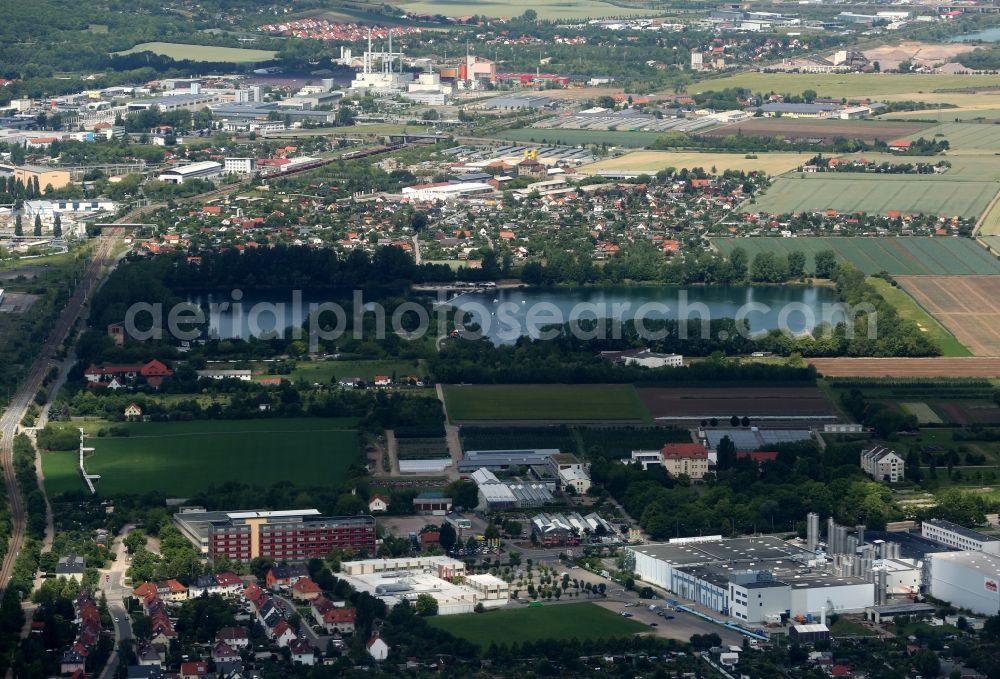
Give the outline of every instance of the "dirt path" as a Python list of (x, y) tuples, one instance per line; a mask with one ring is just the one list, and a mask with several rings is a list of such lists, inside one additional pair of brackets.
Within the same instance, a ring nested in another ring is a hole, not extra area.
[(446, 440), (448, 448), (452, 461), (452, 465), (445, 471), (450, 478), (456, 479), (459, 477), (458, 470), (458, 464), (462, 457), (462, 452), (459, 434), (459, 427), (455, 425), (451, 424), (447, 411), (447, 406), (444, 395), (442, 384), (436, 384), (436, 394), (442, 405), (442, 409), (445, 415), (445, 424)]

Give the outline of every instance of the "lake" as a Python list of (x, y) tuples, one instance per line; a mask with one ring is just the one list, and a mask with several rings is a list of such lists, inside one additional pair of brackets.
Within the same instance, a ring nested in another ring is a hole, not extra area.
[(554, 288), (504, 289), (488, 292), (470, 292), (453, 299), (450, 304), (468, 315), (468, 320), (481, 326), (483, 334), (497, 344), (511, 344), (522, 336), (538, 337), (544, 325), (597, 318), (615, 318), (625, 321), (635, 320), (637, 316), (651, 320), (688, 318), (713, 320), (742, 317), (754, 332), (786, 327), (793, 333), (811, 332), (824, 318), (824, 312), (833, 313), (838, 301), (835, 290), (831, 287), (783, 286), (695, 286), (685, 287), (650, 287)]
[(992, 42), (1000, 42), (1000, 28), (989, 28), (978, 32), (949, 37), (946, 42)]
[[(752, 332), (767, 331), (783, 327), (794, 333), (809, 332), (825, 319), (839, 320), (836, 291), (831, 287), (784, 286), (695, 286), (687, 287), (642, 287), (546, 288), (501, 289), (484, 292), (469, 292), (451, 297), (447, 305), (434, 305), (439, 311), (433, 315), (431, 332), (437, 335), (440, 331), (437, 321), (448, 305), (463, 314), (467, 326), (474, 323), (482, 329), (482, 334), (497, 344), (513, 343), (520, 336), (538, 337), (543, 326), (596, 318), (614, 318), (629, 322), (639, 317), (652, 320), (685, 318), (700, 319), (744, 318)], [(190, 293), (186, 300), (206, 310), (209, 336), (221, 338), (264, 338), (277, 331), (301, 326), (316, 305), (341, 303), (351, 297), (329, 293), (263, 291), (240, 293), (214, 292)], [(323, 323), (332, 323), (336, 315), (326, 312)], [(362, 298), (367, 313), (372, 314), (373, 306)], [(393, 328), (392, 315), (387, 315), (387, 327)]]

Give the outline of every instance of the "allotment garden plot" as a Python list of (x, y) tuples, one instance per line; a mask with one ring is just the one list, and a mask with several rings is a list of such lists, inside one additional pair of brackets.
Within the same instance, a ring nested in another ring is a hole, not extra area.
[(307, 486), (335, 484), (341, 481), (352, 464), (361, 464), (359, 433), (354, 420), (329, 418), (276, 419), (124, 424), (129, 436), (87, 438), (87, 444), (95, 449), (84, 462), (88, 473), (102, 476), (95, 486), (101, 494), (119, 494), (161, 492), (170, 497), (187, 497), (207, 490), (210, 486), (232, 481), (265, 487), (284, 481)]
[(778, 178), (756, 202), (751, 209), (756, 212), (779, 214), (833, 210), (843, 213), (860, 213), (883, 214), (896, 211), (906, 214), (929, 214), (949, 217), (958, 216), (970, 218), (978, 217), (997, 193), (997, 185), (993, 181), (950, 178), (946, 175), (853, 175), (846, 173), (811, 173), (790, 175)]
[(846, 261), (867, 274), (874, 274), (884, 271), (892, 275), (1000, 275), (1000, 262), (985, 248), (972, 239), (949, 237), (808, 237), (791, 238), (759, 237), (755, 238), (718, 238), (711, 241), (721, 252), (729, 254), (737, 247), (744, 248), (752, 259), (759, 252), (773, 252), (782, 256), (793, 251), (801, 251), (807, 255), (807, 271), (812, 272), (815, 253), (822, 250), (833, 250), (840, 261)]
[(964, 345), (977, 356), (1000, 356), (1000, 276), (901, 276), (896, 279), (908, 293), (929, 313), (946, 327)]

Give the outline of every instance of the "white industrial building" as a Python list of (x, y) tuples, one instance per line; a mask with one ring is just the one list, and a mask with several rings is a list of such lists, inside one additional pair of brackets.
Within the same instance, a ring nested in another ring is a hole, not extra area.
[(776, 538), (767, 536), (730, 539), (712, 536), (703, 538), (680, 538), (665, 544), (651, 544), (628, 548), (628, 554), (634, 558), (634, 571), (637, 578), (663, 588), (681, 597), (745, 623), (777, 622), (795, 616), (820, 616), (834, 612), (841, 613), (859, 612), (875, 603), (875, 584), (861, 577), (831, 573), (807, 551)]
[(502, 481), (492, 472), (482, 467), (471, 474), (471, 480), (477, 484), (480, 507), (491, 510), (521, 508), (539, 507), (553, 500), (552, 493), (544, 483), (510, 483)]
[(359, 591), (364, 591), (386, 602), (387, 606), (392, 607), (405, 600), (413, 603), (421, 594), (430, 594), (438, 603), (438, 615), (472, 613), (478, 603), (487, 608), (503, 607), (509, 603), (510, 591), (509, 584), (501, 579), (487, 574), (466, 576), (466, 565), (458, 560), (443, 556), (383, 559), (372, 559), (341, 563), (341, 576)]
[(942, 519), (925, 519), (921, 525), (921, 536), (932, 541), (958, 550), (969, 551), (980, 551), (1000, 556), (1000, 538), (982, 533)]
[(194, 179), (211, 179), (223, 173), (225, 167), (221, 164), (213, 161), (202, 161), (179, 166), (164, 171), (156, 178), (160, 181), (177, 184), (181, 184), (186, 181)]
[(450, 201), (467, 196), (492, 193), (494, 189), (490, 184), (482, 182), (458, 182), (454, 183), (443, 182), (439, 183), (418, 185), (404, 188), (402, 194), (404, 198), (423, 201)]
[(249, 157), (242, 158), (234, 157), (226, 157), (224, 160), (224, 173), (229, 174), (251, 175), (257, 170), (257, 163), (255, 158)]
[(1000, 557), (980, 551), (964, 551), (962, 552), (948, 552), (929, 555), (929, 592), (934, 598), (949, 602), (956, 607), (969, 610), (978, 614), (992, 616), (1000, 613)]
[(903, 479), (905, 475), (905, 460), (892, 450), (883, 446), (874, 446), (874, 447), (863, 450), (860, 457), (860, 465), (864, 472), (876, 480), (895, 483)]

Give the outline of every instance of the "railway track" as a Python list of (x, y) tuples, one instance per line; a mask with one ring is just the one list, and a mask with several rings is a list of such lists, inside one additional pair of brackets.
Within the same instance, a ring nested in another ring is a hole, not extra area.
[(15, 475), (13, 460), (13, 441), (22, 420), (35, 395), (40, 388), (55, 352), (66, 339), (84, 307), (99, 283), (103, 274), (114, 258), (114, 247), (124, 233), (124, 227), (109, 227), (99, 236), (94, 254), (73, 294), (60, 314), (45, 343), (40, 347), (35, 359), (8, 406), (0, 417), (0, 462), (12, 515), (12, 529), (7, 552), (0, 567), (0, 591), (5, 590), (9, 583), (17, 557), (24, 543), (26, 522), (24, 505)]

